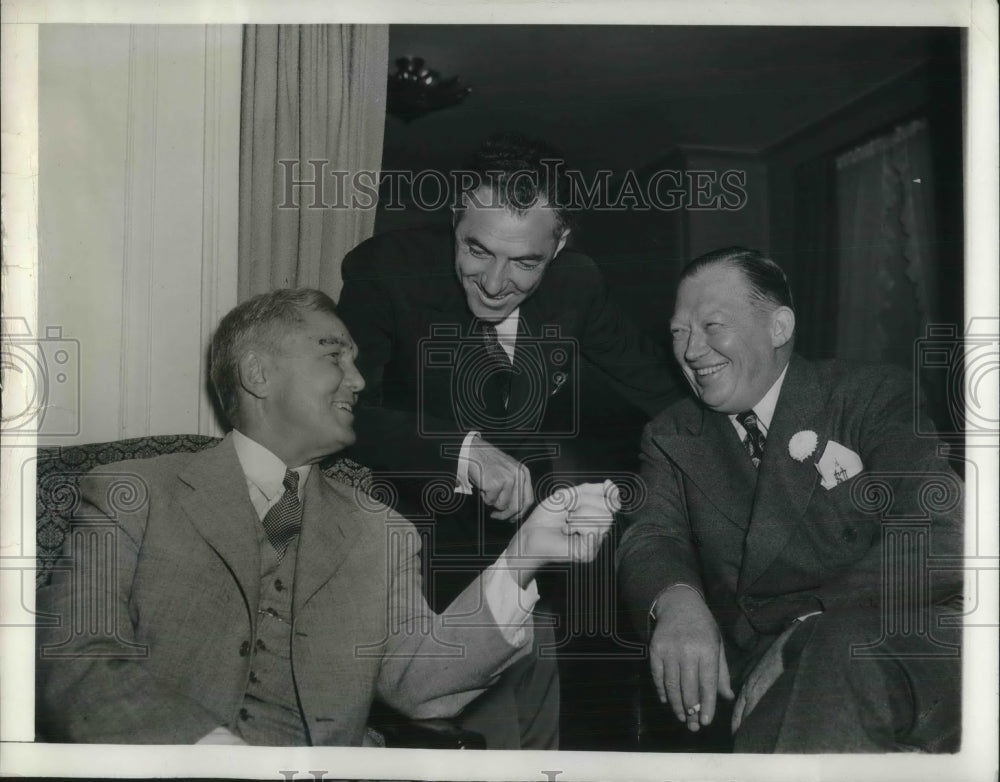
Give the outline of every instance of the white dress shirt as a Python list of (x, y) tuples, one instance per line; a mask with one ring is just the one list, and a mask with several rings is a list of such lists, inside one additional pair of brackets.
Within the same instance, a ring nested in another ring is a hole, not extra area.
[[(769, 429), (772, 422), (777, 402), (788, 368), (787, 364), (781, 373), (761, 400), (751, 408), (757, 418), (762, 432), (766, 438)], [(739, 435), (741, 442), (744, 441), (747, 433), (745, 429), (736, 419), (736, 414), (729, 414), (729, 419)]]

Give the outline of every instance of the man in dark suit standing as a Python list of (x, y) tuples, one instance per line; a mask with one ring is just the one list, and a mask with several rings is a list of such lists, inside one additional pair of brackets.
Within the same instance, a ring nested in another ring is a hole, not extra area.
[[(453, 225), (375, 235), (345, 257), (339, 312), (360, 343), (360, 366), (369, 383), (357, 409), (359, 444), (350, 455), (379, 473), (408, 517), (426, 520), (432, 536), (428, 598), (435, 607), (446, 603), (508, 542), (512, 527), (497, 521), (517, 521), (541, 494), (551, 490), (553, 475), (610, 470), (610, 463), (580, 460), (582, 387), (579, 381), (586, 360), (627, 400), (650, 417), (680, 395), (665, 359), (612, 302), (594, 260), (565, 248), (570, 234), (571, 190), (560, 155), (543, 143), (503, 135), (489, 140), (452, 180), (467, 187), (454, 210)], [(538, 659), (553, 681), (548, 700), (528, 707), (559, 719), (554, 657)], [(553, 635), (547, 628), (535, 638), (551, 647)]]
[[(40, 612), (63, 621), (39, 626), (37, 725), (45, 740), (114, 743), (202, 743), (282, 745), (360, 745), (365, 739), (369, 709), (377, 698), (413, 717), (451, 717), (501, 679), (530, 675), (534, 573), (550, 561), (592, 559), (619, 503), (613, 484), (590, 484), (536, 507), (507, 552), (440, 616), (431, 613), (420, 592), (419, 538), (412, 526), (366, 495), (326, 477), (314, 464), (354, 442), (353, 407), (365, 383), (355, 364), (357, 349), (328, 296), (316, 290), (276, 290), (240, 304), (223, 319), (212, 343), (212, 382), (234, 427), (219, 445), (197, 453), (174, 454), (102, 467), (83, 477), (75, 524), (113, 526), (116, 545), (96, 551), (73, 547), (74, 569), (60, 570), (38, 596)], [(114, 621), (115, 635), (71, 631)], [(80, 582), (99, 586), (80, 595)]]
[(915, 436), (911, 378), (891, 367), (809, 362), (793, 354), (795, 315), (787, 282), (780, 268), (756, 251), (733, 247), (697, 258), (684, 270), (671, 323), (674, 352), (696, 396), (669, 407), (646, 428), (641, 449), (648, 501), (634, 516), (618, 550), (621, 583), (636, 624), (649, 634), (651, 673), (660, 698), (693, 732), (713, 722), (718, 696), (736, 698), (731, 725), (737, 752), (871, 752), (896, 750), (957, 751), (960, 733), (960, 633), (953, 604), (962, 594), (962, 483), (937, 452), (937, 442)]

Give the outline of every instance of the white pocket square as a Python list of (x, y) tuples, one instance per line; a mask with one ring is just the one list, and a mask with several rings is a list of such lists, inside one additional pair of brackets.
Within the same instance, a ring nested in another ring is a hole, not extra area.
[(821, 477), (821, 484), (825, 489), (829, 490), (850, 479), (862, 471), (864, 467), (859, 455), (848, 448), (832, 440), (829, 440), (821, 458), (815, 466)]

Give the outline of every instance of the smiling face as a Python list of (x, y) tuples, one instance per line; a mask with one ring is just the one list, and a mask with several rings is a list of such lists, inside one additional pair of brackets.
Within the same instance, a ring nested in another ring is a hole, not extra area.
[(496, 199), (487, 188), (481, 188), (472, 198), (466, 197), (466, 205), (455, 228), (455, 258), (456, 272), (465, 292), (469, 309), (477, 318), (496, 323), (507, 317), (538, 288), (549, 264), (565, 245), (569, 230), (558, 230), (559, 223), (553, 211), (537, 204), (520, 216), (496, 204)]
[(679, 287), (671, 327), (674, 354), (694, 392), (706, 406), (719, 412), (733, 414), (748, 410), (761, 400), (780, 375), (788, 361), (795, 316), (788, 307), (768, 306), (755, 301), (743, 272), (725, 263), (707, 267), (684, 279)]
[(263, 373), (260, 398), (262, 431), (258, 435), (259, 440), (292, 467), (316, 461), (355, 442), (353, 407), (365, 383), (355, 364), (357, 349), (345, 325), (335, 316), (327, 312), (303, 310), (301, 324), (290, 328), (280, 341), (279, 350), (260, 353), (260, 366)]

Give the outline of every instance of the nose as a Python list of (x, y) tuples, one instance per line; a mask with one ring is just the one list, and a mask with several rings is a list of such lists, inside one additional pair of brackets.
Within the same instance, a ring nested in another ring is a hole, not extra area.
[(362, 375), (353, 361), (349, 361), (344, 377), (344, 381), (353, 392), (353, 393), (358, 394), (365, 388), (366, 384)]
[(480, 285), (487, 294), (494, 297), (501, 294), (506, 284), (506, 262), (495, 258), (484, 270), (480, 278)]
[(707, 344), (701, 331), (697, 329), (692, 329), (689, 333), (684, 352), (684, 359), (688, 362), (693, 362), (705, 355), (707, 351)]

